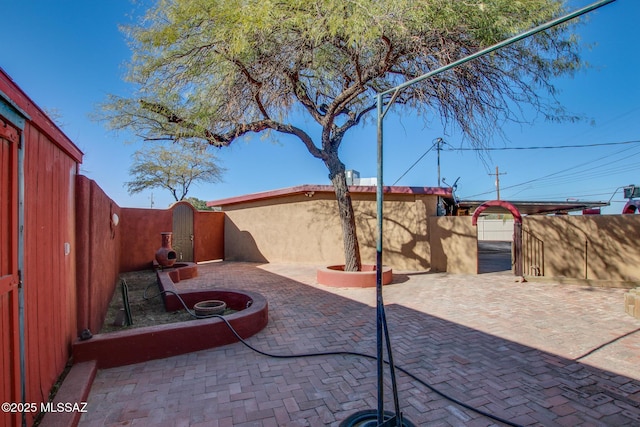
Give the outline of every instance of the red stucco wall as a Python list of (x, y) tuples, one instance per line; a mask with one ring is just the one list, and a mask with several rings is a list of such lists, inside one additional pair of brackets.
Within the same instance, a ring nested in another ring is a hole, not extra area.
[(168, 232), (172, 231), (172, 212), (169, 210), (130, 208), (123, 208), (119, 227), (122, 238), (121, 241), (121, 251), (120, 268), (121, 272), (136, 271), (151, 268), (155, 253), (161, 246), (161, 232)]
[(78, 176), (76, 180), (77, 189), (76, 200), (77, 219), (76, 223), (77, 261), (78, 332), (88, 328), (94, 333), (100, 330), (110, 301), (118, 281), (118, 277), (120, 266), (120, 244), (122, 233), (119, 226), (113, 224), (114, 214), (121, 217), (121, 208), (109, 198), (95, 182), (83, 176)]
[(194, 248), (194, 257), (195, 262), (199, 262), (224, 258), (224, 229), (225, 215), (223, 212), (201, 211), (196, 211), (194, 221), (194, 233), (195, 237)]
[[(123, 208), (119, 227), (122, 238), (121, 245), (120, 272), (143, 270), (151, 267), (156, 252), (161, 246), (161, 232), (171, 232), (173, 228), (173, 213), (171, 208), (164, 210), (157, 209)], [(194, 254), (195, 262), (199, 262), (224, 258), (224, 220), (225, 214), (221, 212), (201, 211), (194, 211)]]

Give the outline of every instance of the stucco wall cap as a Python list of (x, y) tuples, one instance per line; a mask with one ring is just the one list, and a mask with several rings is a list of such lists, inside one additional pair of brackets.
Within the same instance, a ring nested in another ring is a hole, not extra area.
[[(214, 207), (220, 207), (263, 200), (308, 193), (312, 192), (317, 193), (329, 193), (333, 194), (334, 190), (332, 185), (303, 185), (279, 189), (215, 200), (207, 202), (207, 206)], [(429, 195), (447, 197), (452, 197), (452, 193), (450, 188), (436, 187), (420, 187), (398, 186), (385, 186), (383, 190), (385, 194)], [(349, 191), (354, 194), (375, 194), (377, 189), (375, 186), (350, 186)]]

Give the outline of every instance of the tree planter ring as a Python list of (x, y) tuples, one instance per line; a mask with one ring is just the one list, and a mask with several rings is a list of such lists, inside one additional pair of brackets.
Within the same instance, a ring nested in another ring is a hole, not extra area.
[[(376, 265), (362, 265), (362, 269), (356, 272), (344, 271), (344, 265), (335, 265), (317, 269), (317, 279), (318, 283), (328, 286), (337, 287), (355, 287), (359, 288), (372, 287), (376, 287), (377, 277)], [(392, 282), (393, 278), (392, 268), (388, 266), (382, 266), (382, 284), (386, 285)]]
[(223, 314), (226, 309), (226, 304), (224, 301), (216, 300), (207, 300), (196, 303), (193, 308), (197, 316), (202, 316), (219, 315)]

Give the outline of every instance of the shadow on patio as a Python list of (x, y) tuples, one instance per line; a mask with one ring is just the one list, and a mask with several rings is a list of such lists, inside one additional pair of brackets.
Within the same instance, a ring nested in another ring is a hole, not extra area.
[[(160, 360), (99, 371), (89, 397), (88, 413), (83, 415), (80, 425), (87, 426), (132, 424), (166, 426), (183, 425), (232, 426), (336, 426), (351, 413), (376, 406), (376, 378), (375, 361), (353, 356), (325, 356), (289, 359), (275, 359), (260, 355), (238, 343), (218, 348)], [(449, 320), (416, 307), (424, 296), (417, 289), (429, 287), (430, 275), (418, 275), (422, 282), (412, 284), (413, 276), (405, 283), (389, 286), (387, 313), (396, 363), (442, 391), (466, 403), (521, 425), (600, 425), (631, 426), (640, 424), (640, 381), (526, 345)], [(248, 340), (251, 345), (270, 353), (283, 354), (335, 351), (353, 351), (375, 355), (375, 310), (366, 300), (358, 301), (359, 290), (348, 298), (325, 290), (311, 283), (308, 267), (275, 266), (282, 274), (273, 274), (255, 263), (222, 263), (203, 265), (197, 281), (179, 282), (181, 287), (220, 287), (259, 291), (269, 300), (269, 324), (264, 330)], [(461, 407), (437, 395), (404, 374), (398, 373), (402, 412), (417, 425), (496, 425), (492, 420)], [(509, 315), (495, 319), (506, 329), (510, 327)], [(400, 304), (394, 293), (403, 294), (412, 304)], [(388, 409), (392, 409), (389, 387), (385, 391)]]

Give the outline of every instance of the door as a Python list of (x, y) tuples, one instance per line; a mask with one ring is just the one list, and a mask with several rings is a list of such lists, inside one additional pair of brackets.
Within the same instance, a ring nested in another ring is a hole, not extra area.
[[(20, 373), (18, 287), (19, 282), (18, 265), (18, 166), (19, 132), (0, 116), (0, 402), (20, 403)], [(16, 425), (18, 413), (1, 411), (0, 416), (0, 426)]]
[(194, 262), (194, 230), (193, 226), (194, 218), (194, 210), (191, 205), (185, 202), (176, 204), (173, 208), (173, 233), (172, 246), (177, 255), (177, 262)]

